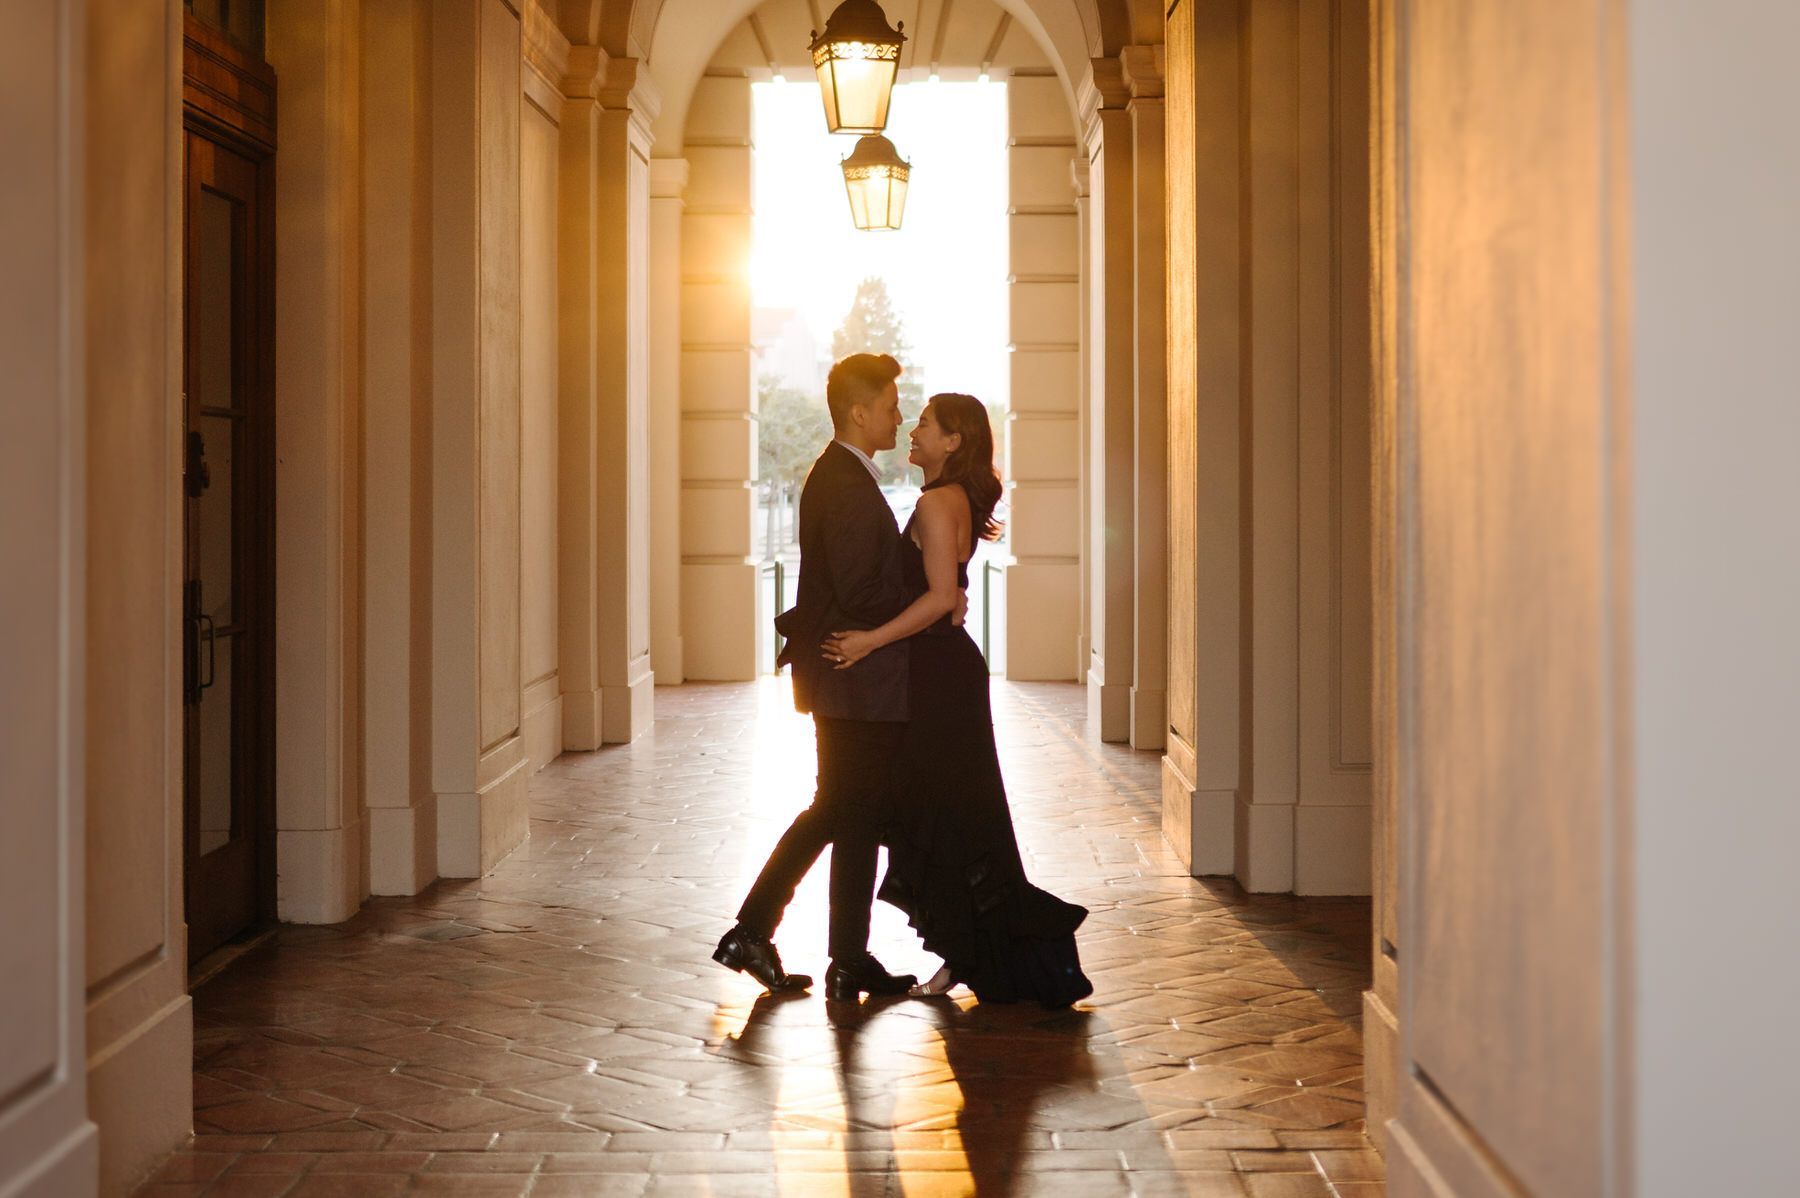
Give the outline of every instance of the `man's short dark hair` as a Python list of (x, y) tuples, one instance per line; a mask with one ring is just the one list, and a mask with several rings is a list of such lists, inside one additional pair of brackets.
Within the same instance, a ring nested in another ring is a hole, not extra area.
[(860, 353), (847, 356), (835, 364), (828, 375), (826, 397), (834, 429), (841, 432), (850, 425), (850, 410), (857, 405), (867, 404), (898, 378), (902, 372), (901, 364), (891, 355)]

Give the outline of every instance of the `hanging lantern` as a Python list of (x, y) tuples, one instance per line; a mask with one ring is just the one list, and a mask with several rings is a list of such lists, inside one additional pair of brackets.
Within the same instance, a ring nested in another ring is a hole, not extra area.
[(823, 34), (814, 32), (811, 51), (822, 93), (830, 133), (878, 133), (885, 129), (902, 46), (905, 41), (902, 21), (898, 29), (889, 27), (884, 12), (875, 0), (846, 0), (832, 12)]
[(898, 230), (901, 226), (909, 182), (910, 164), (900, 158), (894, 145), (885, 137), (877, 134), (861, 137), (851, 156), (841, 161), (854, 225), (859, 229), (867, 231)]

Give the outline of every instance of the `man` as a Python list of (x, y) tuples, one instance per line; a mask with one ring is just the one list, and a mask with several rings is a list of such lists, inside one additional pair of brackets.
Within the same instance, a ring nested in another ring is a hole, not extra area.
[(908, 716), (908, 646), (900, 641), (873, 652), (852, 670), (836, 670), (821, 657), (820, 641), (835, 630), (876, 628), (900, 612), (911, 598), (903, 580), (898, 527), (880, 489), (873, 453), (894, 447), (901, 418), (896, 381), (902, 368), (890, 355), (855, 354), (835, 364), (828, 377), (827, 398), (836, 437), (810, 470), (799, 505), (800, 572), (795, 607), (776, 618), (777, 631), (787, 639), (778, 663), (792, 666), (796, 708), (814, 716), (818, 767), (815, 800), (784, 833), (742, 906), (737, 925), (722, 938), (713, 959), (736, 971), (748, 971), (774, 993), (810, 988), (810, 976), (785, 973), (771, 938), (795, 889), (827, 843), (833, 844), (830, 877), (830, 967), (826, 976), (827, 999), (857, 1001), (861, 994), (900, 995), (916, 980), (910, 975), (891, 975), (867, 950), (879, 839), (888, 808), (887, 788)]

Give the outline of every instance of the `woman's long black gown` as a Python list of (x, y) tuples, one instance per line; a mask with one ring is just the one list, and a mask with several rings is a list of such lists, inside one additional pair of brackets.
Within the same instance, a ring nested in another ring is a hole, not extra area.
[[(993, 735), (987, 663), (972, 638), (948, 616), (910, 642), (910, 722), (904, 744), (894, 823), (888, 836), (889, 866), (879, 896), (905, 913), (925, 944), (984, 1002), (1036, 1000), (1051, 1008), (1067, 1006), (1093, 991), (1081, 969), (1073, 933), (1089, 913), (1085, 908), (1057, 898), (1027, 881), (1015, 836)], [(908, 583), (920, 590), (926, 588), (924, 564), (909, 523), (901, 540)], [(959, 565), (959, 583), (967, 589), (967, 564)]]

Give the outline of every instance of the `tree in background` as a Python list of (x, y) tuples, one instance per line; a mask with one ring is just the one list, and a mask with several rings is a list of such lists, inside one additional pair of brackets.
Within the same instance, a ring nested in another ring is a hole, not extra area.
[(813, 463), (832, 438), (832, 426), (824, 397), (784, 385), (784, 380), (775, 375), (763, 375), (758, 382), (758, 478), (765, 483), (788, 488), (798, 487), (804, 480)]
[[(854, 353), (888, 354), (911, 368), (911, 348), (905, 337), (903, 322), (894, 309), (885, 281), (878, 277), (867, 277), (859, 284), (851, 307), (839, 329), (833, 334), (831, 348), (834, 362)], [(904, 423), (900, 440), (895, 449), (877, 454), (874, 459), (885, 481), (891, 483), (915, 481), (915, 475), (907, 461), (908, 453), (905, 431), (917, 418), (924, 406), (923, 384), (907, 374), (902, 374), (898, 387), (900, 403)]]

